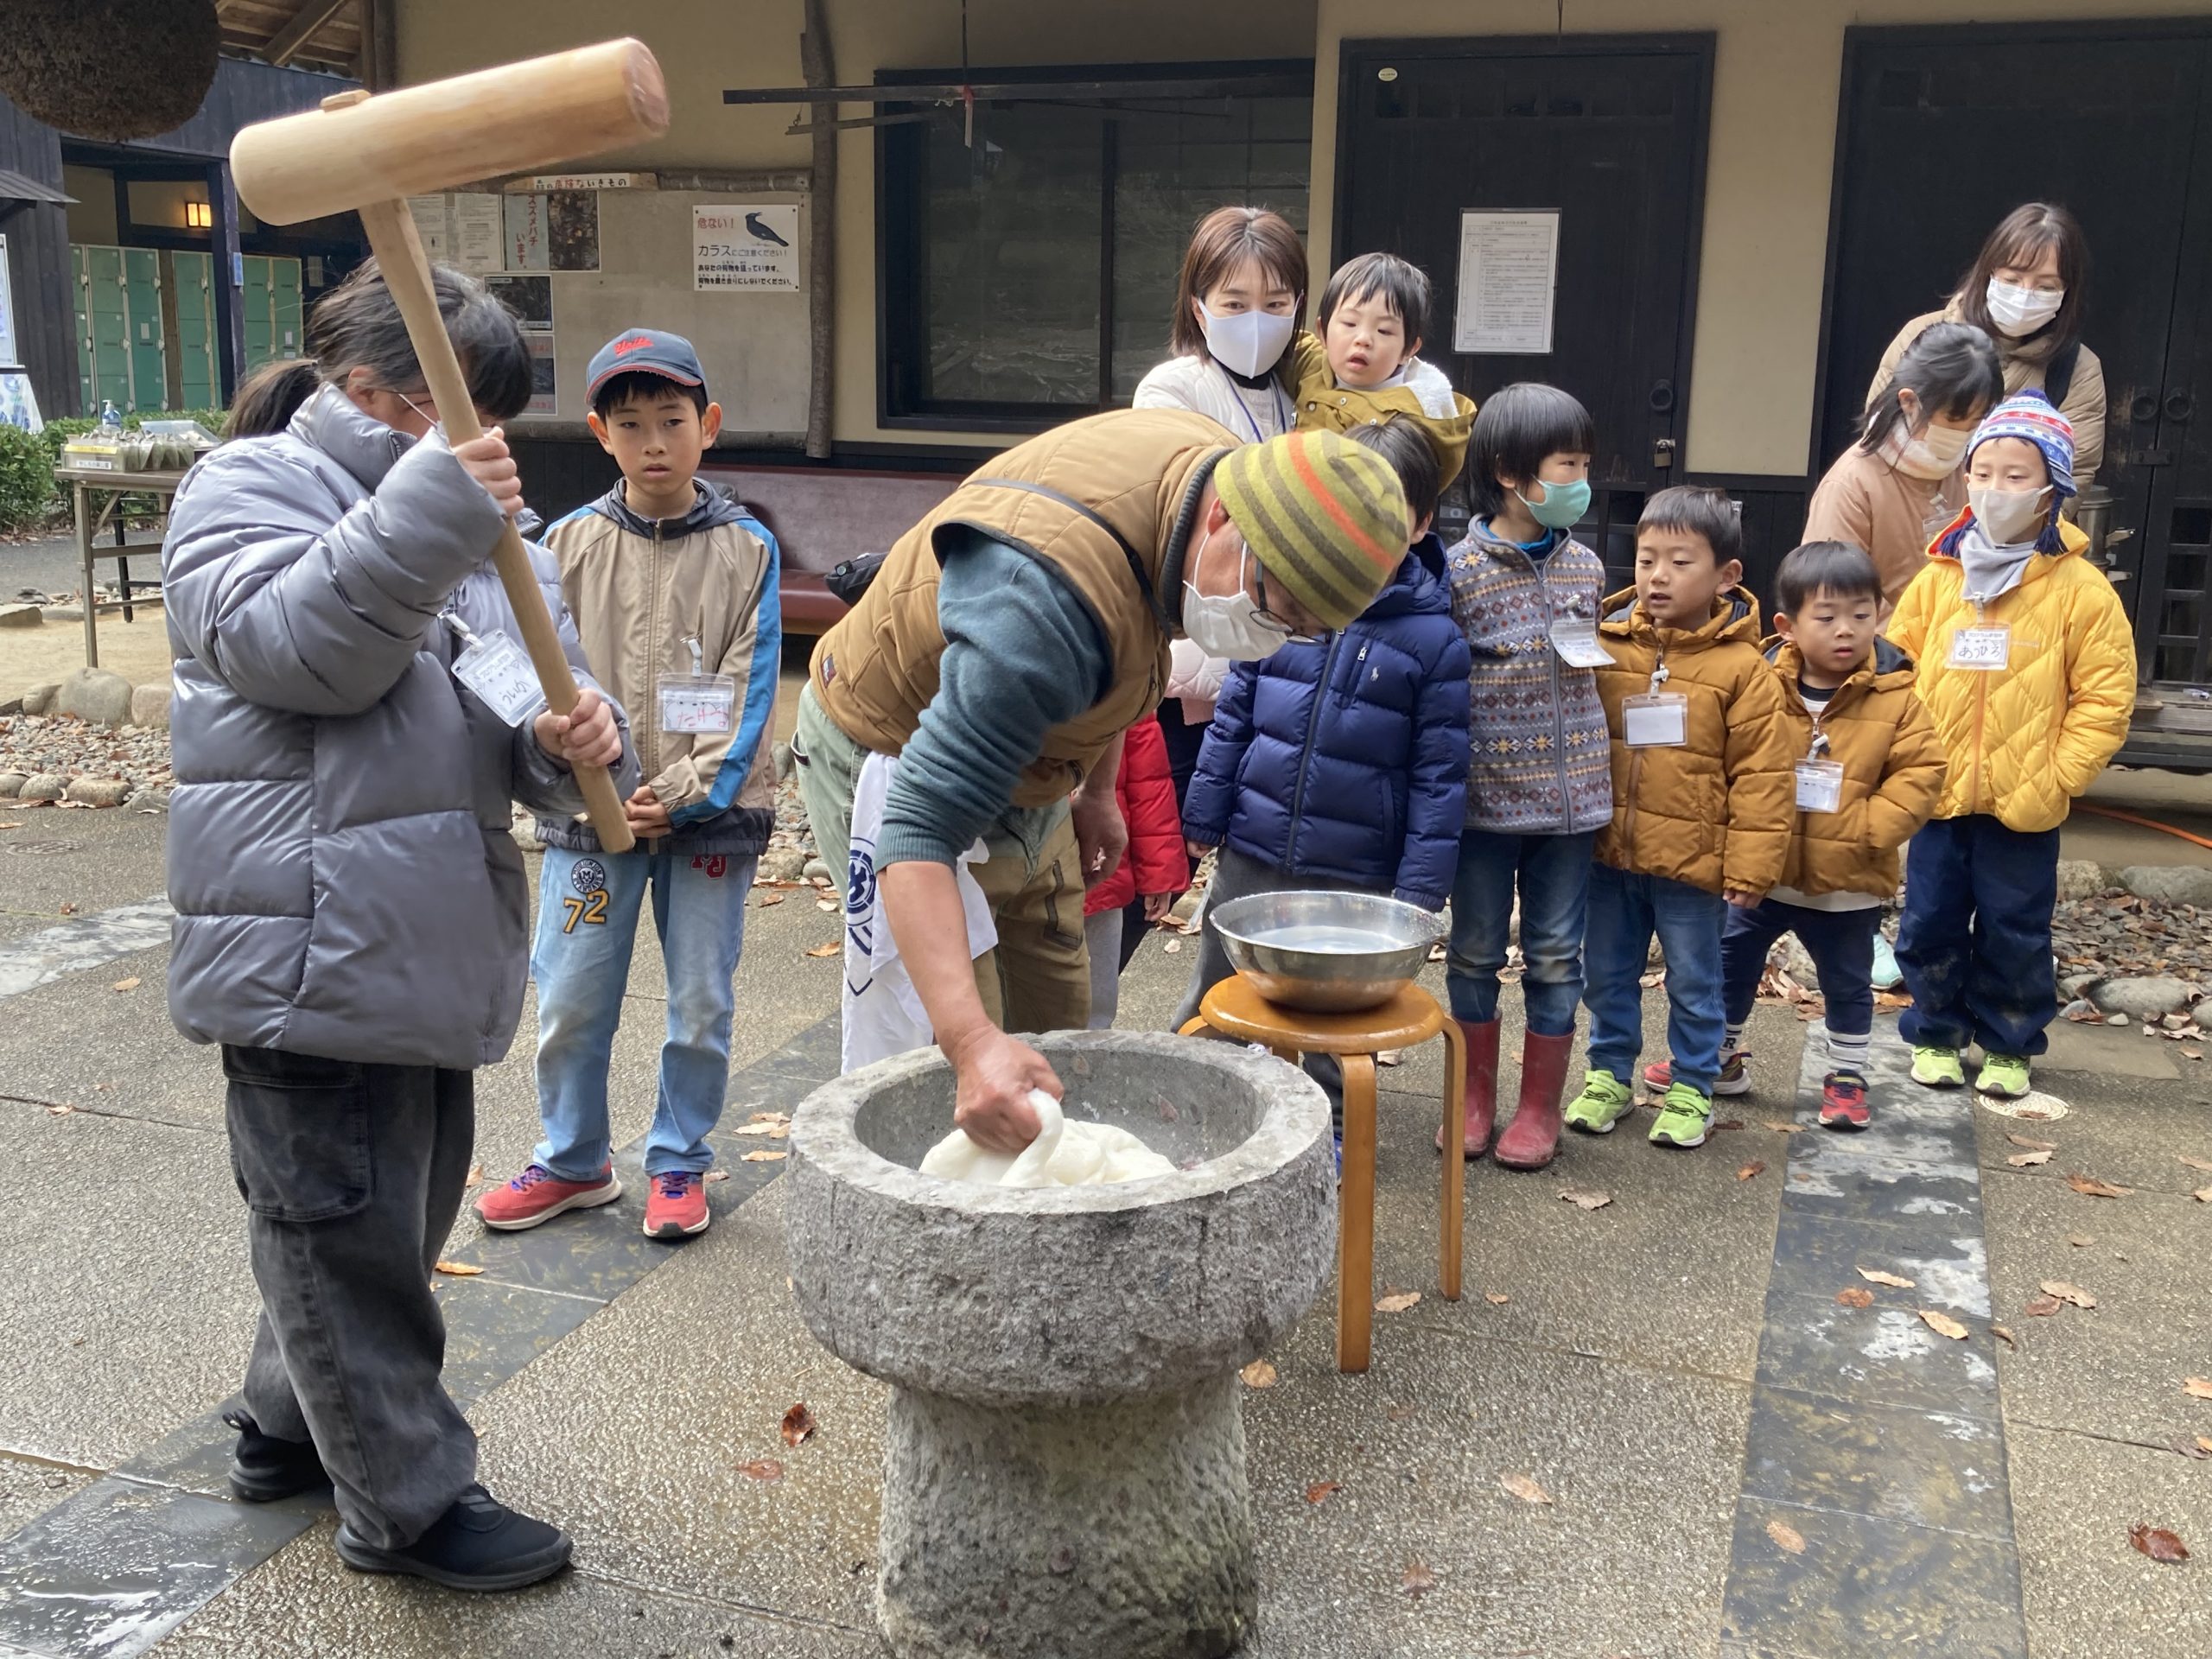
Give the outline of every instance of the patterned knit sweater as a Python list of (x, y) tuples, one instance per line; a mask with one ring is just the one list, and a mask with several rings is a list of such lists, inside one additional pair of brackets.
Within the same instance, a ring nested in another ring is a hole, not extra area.
[(1540, 562), (1478, 520), (1448, 556), (1452, 614), (1470, 645), (1471, 732), (1466, 826), (1503, 834), (1566, 834), (1596, 830), (1609, 823), (1612, 808), (1608, 729), (1592, 670), (1570, 667), (1551, 646), (1549, 627), (1554, 620), (1596, 621), (1605, 576), (1599, 555), (1563, 532), (1554, 532), (1554, 550)]

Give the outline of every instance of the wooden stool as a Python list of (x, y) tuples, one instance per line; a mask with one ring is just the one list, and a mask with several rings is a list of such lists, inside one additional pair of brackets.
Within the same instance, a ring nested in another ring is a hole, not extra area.
[(1376, 1115), (1376, 1053), (1413, 1046), (1442, 1033), (1447, 1049), (1444, 1094), (1440, 1270), (1444, 1299), (1457, 1301), (1461, 1293), (1464, 1140), (1458, 1119), (1465, 1082), (1466, 1058), (1462, 1033), (1428, 992), (1410, 983), (1378, 1007), (1351, 1014), (1313, 1013), (1285, 1007), (1265, 1000), (1241, 974), (1221, 982), (1205, 995), (1199, 1015), (1181, 1028), (1186, 1036), (1209, 1029), (1234, 1039), (1261, 1044), (1289, 1062), (1313, 1052), (1338, 1056), (1343, 1068), (1344, 1137), (1340, 1199), (1338, 1363), (1342, 1372), (1364, 1372), (1370, 1358)]

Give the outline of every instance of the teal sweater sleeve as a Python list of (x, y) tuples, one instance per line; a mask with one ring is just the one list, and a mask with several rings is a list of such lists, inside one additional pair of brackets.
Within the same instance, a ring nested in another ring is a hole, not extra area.
[(931, 861), (949, 865), (1007, 810), (1021, 771), (1039, 756), (1046, 731), (1093, 707), (1104, 694), (1110, 664), (1105, 642), (1082, 596), (1053, 567), (1010, 545), (969, 531), (944, 544), (938, 616), (947, 645), (939, 662), (939, 685), (905, 748), (886, 802), (877, 846), (877, 868), (901, 861)]

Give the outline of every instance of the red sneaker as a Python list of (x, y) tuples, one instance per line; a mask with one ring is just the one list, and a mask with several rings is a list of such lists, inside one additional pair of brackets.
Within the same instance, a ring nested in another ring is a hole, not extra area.
[[(1716, 1096), (1739, 1096), (1748, 1094), (1752, 1087), (1747, 1069), (1749, 1055), (1747, 1052), (1738, 1051), (1725, 1057), (1711, 1091)], [(1643, 1073), (1643, 1080), (1653, 1089), (1662, 1091), (1672, 1085), (1671, 1066), (1669, 1061), (1658, 1061), (1646, 1066)]]
[(679, 1170), (664, 1172), (652, 1177), (642, 1229), (648, 1237), (671, 1239), (696, 1235), (707, 1230), (710, 1221), (702, 1173)]
[(613, 1202), (621, 1195), (621, 1185), (609, 1166), (589, 1181), (566, 1181), (535, 1162), (504, 1186), (487, 1192), (476, 1205), (476, 1212), (486, 1227), (497, 1230), (521, 1230), (533, 1228), (558, 1215), (571, 1210), (601, 1206)]
[(1872, 1115), (1866, 1101), (1867, 1082), (1856, 1070), (1836, 1070), (1825, 1076), (1819, 1118), (1823, 1128), (1845, 1131), (1864, 1130), (1870, 1123)]

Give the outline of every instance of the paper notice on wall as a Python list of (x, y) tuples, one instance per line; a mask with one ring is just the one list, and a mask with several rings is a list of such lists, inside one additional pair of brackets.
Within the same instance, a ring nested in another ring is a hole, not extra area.
[(799, 213), (795, 204), (760, 205), (716, 204), (693, 207), (695, 289), (701, 291), (797, 291), (800, 287), (798, 251)]
[(1544, 354), (1552, 352), (1560, 212), (1489, 212), (1467, 210), (1462, 215), (1453, 350), (1465, 354)]
[(407, 198), (407, 204), (425, 256), (434, 261), (450, 261), (452, 243), (451, 216), (451, 197), (442, 194)]
[(504, 207), (504, 269), (512, 271), (543, 270), (550, 268), (547, 201), (543, 194), (508, 194), (501, 198)]
[(601, 267), (597, 193), (590, 190), (553, 191), (546, 198), (550, 269), (559, 271), (598, 271)]
[(525, 410), (528, 415), (550, 416), (558, 414), (555, 336), (550, 328), (526, 331), (524, 336), (531, 362), (532, 391)]
[(550, 331), (554, 323), (550, 277), (545, 276), (510, 275), (489, 276), (485, 283), (487, 289), (512, 312), (525, 332), (537, 328)]
[(501, 196), (491, 194), (459, 194), (450, 197), (451, 250), (448, 261), (465, 272), (481, 276), (504, 270), (504, 227)]

